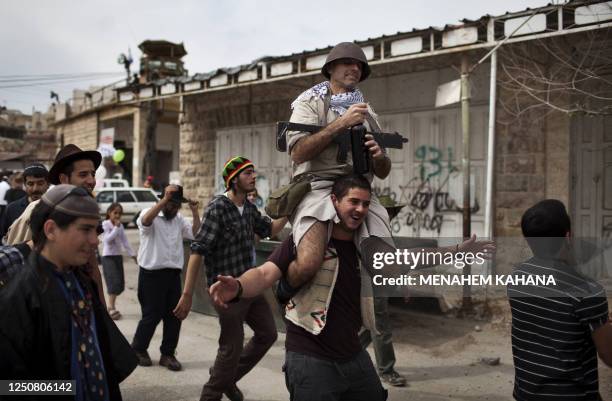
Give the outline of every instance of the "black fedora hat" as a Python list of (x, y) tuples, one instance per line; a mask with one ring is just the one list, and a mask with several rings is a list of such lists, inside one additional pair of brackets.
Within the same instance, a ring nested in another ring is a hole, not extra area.
[(56, 156), (54, 163), (49, 172), (49, 183), (56, 185), (60, 184), (59, 177), (60, 173), (66, 165), (79, 160), (92, 160), (95, 170), (100, 166), (102, 158), (101, 154), (96, 151), (84, 151), (74, 144), (68, 144), (61, 149)]
[[(189, 201), (188, 199), (183, 196), (183, 187), (180, 185), (174, 185), (177, 187), (177, 191), (174, 191), (170, 199), (170, 202), (179, 203), (188, 203)], [(161, 194), (157, 196), (160, 198), (160, 199), (164, 197), (164, 193)]]

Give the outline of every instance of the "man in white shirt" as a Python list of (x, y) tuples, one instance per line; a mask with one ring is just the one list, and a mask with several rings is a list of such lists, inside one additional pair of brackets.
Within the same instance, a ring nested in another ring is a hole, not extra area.
[[(184, 263), (183, 239), (193, 239), (200, 226), (200, 218), (197, 211), (198, 202), (186, 200), (183, 196), (183, 190), (181, 186), (169, 185), (165, 190), (163, 198), (152, 208), (143, 210), (137, 221), (140, 237), (140, 245), (138, 255), (139, 272), (138, 287), (138, 298), (141, 306), (142, 316), (135, 333), (132, 345), (138, 356), (140, 366), (152, 366), (147, 350), (158, 323), (163, 320), (163, 336), (160, 350), (161, 354), (160, 365), (174, 371), (181, 370), (182, 366), (174, 355), (178, 341), (181, 322), (172, 312), (181, 295), (181, 281), (180, 274)], [(182, 203), (188, 203), (193, 216), (193, 226), (178, 212)]]
[(0, 218), (1, 218), (4, 212), (7, 205), (7, 201), (5, 199), (5, 195), (7, 191), (11, 188), (10, 184), (8, 182), (6, 177), (2, 177), (0, 180)]

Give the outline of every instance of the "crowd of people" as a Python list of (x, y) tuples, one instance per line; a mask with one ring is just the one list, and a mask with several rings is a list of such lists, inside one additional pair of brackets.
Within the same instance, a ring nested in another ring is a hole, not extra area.
[[(372, 179), (388, 177), (391, 162), (384, 148), (369, 135), (364, 145), (372, 162), (370, 172), (363, 175), (353, 173), (351, 159), (339, 160), (333, 139), (351, 127), (362, 123), (370, 130), (379, 131), (378, 118), (357, 87), (371, 72), (362, 49), (352, 43), (340, 43), (331, 51), (321, 72), (328, 80), (303, 92), (292, 105), (292, 122), (324, 126), (320, 132), (288, 132), (288, 146), (292, 164), (292, 183), (307, 178), (311, 187), (290, 212), (272, 219), (262, 214), (254, 204), (257, 173), (253, 162), (242, 155), (229, 158), (220, 173), (226, 190), (209, 201), (200, 217), (198, 200), (186, 198), (181, 185), (167, 185), (156, 205), (141, 212), (137, 220), (139, 248), (132, 250), (121, 222), (122, 205), (111, 203), (102, 222), (93, 194), (96, 170), (101, 162), (101, 154), (67, 145), (61, 149), (49, 171), (40, 163), (28, 165), (20, 176), (22, 189), (0, 181), (0, 204), (12, 188), (24, 190), (23, 196), (2, 207), (0, 223), (4, 245), (0, 251), (0, 379), (74, 379), (77, 400), (121, 400), (120, 384), (137, 367), (154, 365), (147, 351), (158, 324), (163, 323), (159, 365), (176, 372), (184, 368), (176, 357), (181, 325), (190, 313), (198, 275), (204, 265), (205, 283), (218, 316), (220, 330), (217, 353), (199, 400), (245, 399), (237, 383), (262, 359), (278, 337), (271, 309), (261, 293), (274, 285), (277, 301), (284, 306), (286, 327), (284, 375), (290, 400), (386, 400), (387, 392), (383, 385), (404, 386), (407, 380), (396, 371), (386, 298), (374, 298), (366, 290), (373, 270), (362, 249), (394, 249), (387, 212), (372, 192)], [(597, 356), (612, 367), (612, 329), (605, 290), (598, 284), (581, 276), (567, 260), (571, 225), (565, 207), (559, 201), (544, 200), (525, 212), (521, 227), (535, 257), (517, 267), (516, 274), (554, 274), (562, 285), (553, 289), (508, 286), (512, 314), (512, 344), (516, 374), (514, 397), (518, 400), (599, 400)], [(137, 294), (142, 313), (131, 343), (113, 322), (121, 317), (116, 298), (125, 290), (123, 251), (139, 265)], [(253, 247), (258, 239), (276, 235), (290, 221), (291, 233), (260, 266), (256, 266)], [(473, 237), (453, 246), (435, 249), (441, 252), (481, 251), (491, 258), (496, 244)], [(191, 242), (183, 286), (180, 279), (185, 260), (184, 239)], [(375, 344), (376, 366), (365, 349), (370, 340)], [(192, 217), (191, 222), (179, 212), (187, 204)], [(245, 345), (244, 323), (254, 331)], [(100, 270), (97, 255), (100, 235), (103, 243)], [(102, 276), (106, 284), (107, 296), (103, 293)]]

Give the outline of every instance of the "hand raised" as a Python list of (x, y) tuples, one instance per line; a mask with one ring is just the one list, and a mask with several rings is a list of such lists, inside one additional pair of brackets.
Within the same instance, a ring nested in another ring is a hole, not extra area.
[(481, 253), (483, 254), (483, 258), (489, 260), (493, 258), (496, 251), (496, 245), (494, 241), (487, 240), (483, 241), (476, 241), (476, 236), (474, 233), (470, 238), (458, 246), (458, 252), (470, 252), (474, 254)]
[(168, 201), (171, 199), (172, 195), (172, 193), (178, 191), (178, 187), (175, 185), (168, 185), (164, 190), (164, 195), (163, 200)]
[(196, 211), (197, 212), (199, 205), (199, 201), (191, 199), (189, 199), (188, 205), (192, 211)]

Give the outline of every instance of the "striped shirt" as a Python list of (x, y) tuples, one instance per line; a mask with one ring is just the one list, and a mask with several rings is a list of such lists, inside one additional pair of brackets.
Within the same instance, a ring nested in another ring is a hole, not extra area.
[(512, 343), (515, 374), (514, 397), (518, 400), (567, 400), (575, 401), (600, 400), (598, 385), (597, 353), (592, 337), (592, 332), (606, 323), (608, 319), (608, 304), (605, 291), (601, 285), (582, 276), (569, 266), (558, 261), (533, 258), (516, 267), (513, 274), (518, 276), (537, 275), (553, 275), (556, 285), (542, 286), (508, 285), (508, 293), (512, 316)]

